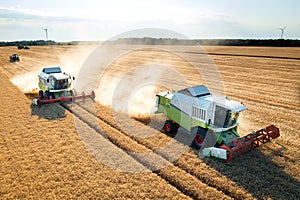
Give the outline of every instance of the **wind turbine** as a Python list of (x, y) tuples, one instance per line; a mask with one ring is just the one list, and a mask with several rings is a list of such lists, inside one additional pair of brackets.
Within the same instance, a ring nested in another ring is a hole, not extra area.
[(281, 39), (283, 39), (284, 30), (288, 27), (286, 26), (282, 28), (277, 28), (281, 30)]
[(41, 28), (45, 31), (46, 37), (47, 42), (48, 40), (48, 27), (44, 28)]

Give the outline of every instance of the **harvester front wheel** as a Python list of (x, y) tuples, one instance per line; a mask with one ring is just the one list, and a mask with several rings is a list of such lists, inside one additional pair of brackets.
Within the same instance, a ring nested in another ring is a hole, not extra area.
[(39, 90), (39, 99), (43, 99), (44, 98), (44, 94), (42, 90)]
[(195, 147), (200, 148), (201, 148), (202, 144), (203, 146), (204, 139), (206, 135), (207, 131), (207, 129), (199, 128), (198, 129), (193, 142)]
[(47, 89), (45, 92), (45, 99), (49, 99), (50, 97), (50, 93)]
[(170, 120), (166, 120), (163, 128), (164, 130), (167, 134), (171, 134), (172, 133), (174, 129), (174, 125), (173, 124)]

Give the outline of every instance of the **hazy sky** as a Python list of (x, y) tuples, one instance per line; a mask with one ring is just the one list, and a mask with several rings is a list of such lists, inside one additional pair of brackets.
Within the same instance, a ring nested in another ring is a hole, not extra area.
[(37, 0), (0, 0), (0, 41), (29, 40), (45, 39), (45, 32), (41, 29), (48, 26), (49, 39), (57, 41), (92, 40), (105, 40), (123, 32), (143, 28), (162, 28), (171, 30), (185, 35), (190, 38), (272, 38), (280, 38), (281, 31), (277, 28), (287, 26), (284, 33), (284, 38), (300, 39), (300, 0), (49, 0), (45, 1)]

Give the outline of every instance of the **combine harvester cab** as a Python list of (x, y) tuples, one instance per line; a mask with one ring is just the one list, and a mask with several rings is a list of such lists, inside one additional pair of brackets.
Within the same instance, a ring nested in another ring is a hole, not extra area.
[(180, 128), (180, 134), (183, 133), (183, 137), (187, 141), (186, 144), (193, 144), (204, 156), (209, 157), (211, 156), (223, 159), (227, 162), (231, 161), (235, 156), (246, 152), (257, 147), (261, 144), (268, 142), (279, 136), (279, 129), (273, 125), (250, 134), (241, 138), (237, 131), (239, 113), (247, 109), (244, 104), (231, 100), (226, 97), (211, 94), (209, 90), (203, 85), (186, 88), (179, 91), (166, 92), (162, 92), (156, 95), (156, 105), (157, 109), (156, 113), (163, 113), (167, 119), (163, 128), (166, 133), (170, 135), (175, 135)]
[(39, 106), (43, 104), (49, 103), (60, 102), (71, 101), (75, 99), (80, 99), (84, 98), (89, 97), (93, 99), (95, 98), (95, 94), (94, 91), (87, 95), (83, 92), (82, 91), (82, 95), (76, 95), (74, 91), (71, 88), (75, 79), (75, 77), (71, 77), (71, 76), (67, 74), (62, 72), (60, 67), (47, 67), (49, 68), (44, 68), (40, 74), (38, 75), (39, 79), (39, 98), (33, 100), (33, 104)]

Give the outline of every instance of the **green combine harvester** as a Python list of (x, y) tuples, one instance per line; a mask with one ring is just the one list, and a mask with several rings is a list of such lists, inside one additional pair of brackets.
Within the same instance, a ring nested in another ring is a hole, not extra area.
[(176, 137), (182, 139), (184, 143), (192, 145), (201, 150), (201, 154), (207, 157), (215, 157), (223, 159), (227, 162), (231, 161), (236, 155), (244, 153), (279, 136), (279, 129), (273, 125), (269, 126), (265, 128), (242, 137), (238, 133), (237, 129), (239, 113), (247, 109), (244, 104), (231, 100), (226, 97), (213, 94), (203, 85), (186, 88), (179, 91), (172, 91), (162, 92), (156, 95), (156, 105), (157, 109), (156, 113), (162, 113), (167, 117), (163, 129), (169, 135), (174, 136), (180, 132), (181, 136)]

